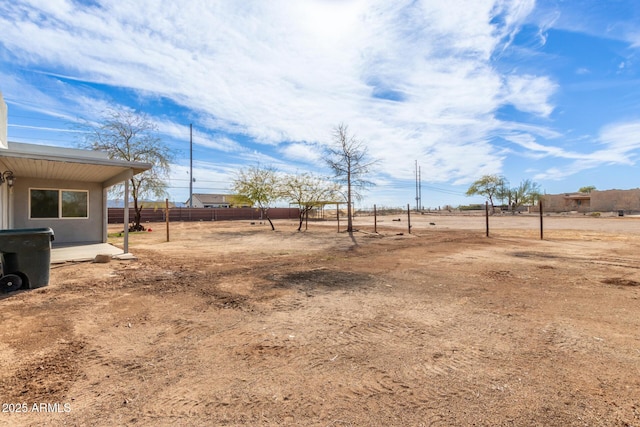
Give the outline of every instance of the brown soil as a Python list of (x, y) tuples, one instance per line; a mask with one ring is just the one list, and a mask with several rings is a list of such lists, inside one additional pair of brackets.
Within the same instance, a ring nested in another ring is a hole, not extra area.
[(165, 242), (164, 224), (153, 224), (154, 232), (131, 235), (130, 249), (139, 260), (53, 265), (49, 287), (0, 296), (0, 387), (2, 391), (0, 425), (186, 425), (453, 426), (640, 426), (640, 221), (633, 218), (548, 218), (544, 241), (539, 240), (536, 217), (494, 218), (490, 238), (485, 238), (483, 217), (415, 217), (410, 235), (404, 219), (382, 218), (376, 235), (369, 218), (359, 220), (356, 234), (336, 233), (335, 222), (311, 223), (308, 232), (297, 233), (293, 222), (278, 221), (274, 233), (264, 224), (244, 222), (171, 224), (171, 242)]

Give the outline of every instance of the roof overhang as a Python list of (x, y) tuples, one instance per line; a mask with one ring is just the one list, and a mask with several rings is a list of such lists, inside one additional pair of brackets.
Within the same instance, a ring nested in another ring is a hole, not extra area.
[(151, 169), (152, 165), (148, 163), (132, 162), (110, 159), (104, 153), (85, 150), (17, 143), (9, 143), (9, 149), (0, 150), (0, 161), (18, 178), (23, 177), (45, 179), (100, 183), (105, 188), (125, 181), (135, 175)]

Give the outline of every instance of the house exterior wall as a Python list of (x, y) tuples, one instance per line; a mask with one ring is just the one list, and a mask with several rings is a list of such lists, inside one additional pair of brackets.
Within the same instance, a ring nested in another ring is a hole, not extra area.
[[(1, 91), (0, 93), (0, 150), (7, 149), (8, 145), (7, 140), (7, 106), (4, 100)], [(9, 202), (8, 191), (6, 187), (0, 185), (0, 229), (6, 229), (10, 227), (9, 220), (9, 216), (7, 207)], [(0, 161), (0, 173), (6, 170), (5, 165)]]
[[(100, 183), (87, 183), (71, 181), (35, 179), (31, 178), (22, 178), (18, 176), (12, 190), (14, 194), (13, 200), (12, 215), (14, 221), (13, 228), (35, 228), (50, 227), (54, 230), (55, 243), (97, 243), (104, 242), (103, 229), (105, 210), (103, 199), (103, 190)], [(29, 204), (29, 192), (30, 188), (60, 190), (88, 190), (88, 218), (64, 218), (30, 219)]]
[(199, 199), (195, 197), (193, 199), (193, 208), (228, 208), (230, 207), (230, 203), (221, 202), (219, 203), (205, 203), (203, 202)]
[(7, 138), (7, 131), (8, 123), (7, 125), (8, 111), (7, 106), (4, 100), (1, 91), (0, 93), (0, 149), (7, 149), (8, 145)]
[(542, 199), (545, 211), (550, 212), (566, 212), (575, 211), (583, 213), (596, 212), (609, 212), (621, 210), (632, 212), (640, 212), (640, 189), (620, 190), (615, 190), (593, 191), (587, 196), (590, 198), (579, 198), (579, 193), (571, 193), (552, 195), (544, 195)]
[[(7, 229), (11, 228), (11, 225), (9, 215), (9, 206), (11, 201), (9, 196), (12, 191), (5, 185), (0, 185), (0, 229)], [(0, 173), (7, 169), (5, 164), (0, 160)]]
[(571, 198), (567, 192), (567, 194), (547, 195), (542, 196), (543, 206), (544, 211), (549, 212), (566, 212), (575, 211), (583, 213), (592, 211), (591, 204), (593, 202), (588, 199), (581, 199)]
[(193, 194), (191, 207), (196, 208), (231, 208), (231, 201), (227, 199), (228, 197), (227, 195), (217, 194)]
[(591, 210), (595, 212), (602, 212), (622, 210), (629, 211), (640, 211), (640, 189), (632, 189), (630, 190), (617, 190), (595, 191), (591, 191)]
[(543, 207), (544, 211), (549, 212), (561, 212), (565, 210), (565, 195), (561, 194), (557, 195), (546, 194), (541, 197), (542, 204), (543, 202)]
[(200, 208), (204, 207), (203, 203), (201, 202), (199, 198), (194, 195), (192, 198), (190, 206), (194, 208)]

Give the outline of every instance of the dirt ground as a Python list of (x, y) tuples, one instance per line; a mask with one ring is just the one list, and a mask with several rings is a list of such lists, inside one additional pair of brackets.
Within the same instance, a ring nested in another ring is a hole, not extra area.
[(151, 224), (153, 232), (130, 235), (130, 250), (139, 260), (53, 265), (49, 287), (0, 295), (0, 384), (2, 409), (0, 425), (122, 425), (461, 426), (640, 426), (640, 218), (545, 217), (545, 241), (539, 238), (539, 219), (531, 215), (491, 217), (491, 237), (485, 237), (484, 217), (414, 216), (410, 235), (405, 217), (383, 217), (375, 234), (371, 218), (358, 218), (354, 235), (336, 232), (336, 221), (310, 223), (307, 232), (296, 232), (294, 221), (276, 221), (276, 232), (257, 222), (173, 223), (168, 243), (163, 224)]

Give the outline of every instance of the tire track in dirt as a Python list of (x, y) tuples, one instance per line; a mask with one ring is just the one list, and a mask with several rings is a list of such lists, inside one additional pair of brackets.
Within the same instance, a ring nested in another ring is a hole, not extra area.
[[(232, 402), (219, 391), (225, 384), (229, 385), (242, 375), (237, 362), (242, 359), (234, 354), (234, 345), (230, 342), (228, 346), (220, 347), (220, 341), (226, 334), (236, 338), (250, 335), (242, 328), (247, 315), (247, 310), (237, 309), (215, 303), (215, 309), (200, 313), (193, 313), (187, 318), (174, 318), (169, 321), (166, 334), (171, 336), (170, 342), (175, 342), (175, 337), (182, 340), (172, 345), (163, 345), (161, 336), (154, 353), (161, 355), (158, 360), (160, 370), (165, 370), (164, 388), (153, 393), (153, 401), (146, 409), (154, 418), (166, 422), (182, 419), (199, 420), (206, 424), (214, 412), (219, 416), (218, 408), (227, 408)], [(188, 370), (200, 378), (201, 385), (211, 383), (211, 392), (195, 392), (189, 383), (173, 372), (174, 368), (177, 372)], [(262, 351), (277, 357), (279, 353), (265, 345), (262, 350), (256, 349), (256, 353)]]
[(603, 354), (610, 351), (603, 338), (591, 335), (591, 336), (581, 332), (571, 325), (565, 325), (556, 322), (545, 325), (541, 332), (541, 340), (550, 352), (558, 350), (564, 353)]
[[(477, 288), (469, 297), (467, 287), (453, 288), (443, 285), (448, 282), (437, 275), (425, 275), (424, 271), (416, 270), (393, 274), (394, 280), (406, 280), (412, 283), (425, 283), (421, 288), (410, 288), (405, 303), (410, 310), (400, 312), (407, 318), (413, 321), (412, 334), (402, 337), (406, 342), (407, 353), (411, 355), (411, 349), (420, 349), (413, 357), (405, 361), (402, 375), (412, 387), (413, 393), (418, 403), (430, 409), (430, 422), (434, 425), (449, 425), (456, 420), (447, 420), (448, 406), (453, 401), (463, 401), (472, 396), (477, 396), (479, 390), (486, 386), (476, 381), (476, 372), (483, 369), (492, 360), (487, 349), (496, 338), (496, 320), (486, 312), (478, 309), (473, 296), (477, 294)], [(511, 277), (510, 272), (500, 271), (496, 277)], [(476, 307), (473, 311), (469, 311), (469, 307)]]
[(19, 366), (11, 377), (3, 378), (0, 382), (0, 388), (5, 402), (44, 402), (61, 401), (65, 398), (70, 387), (82, 374), (76, 359), (81, 358), (86, 354), (84, 341), (62, 341), (40, 354), (32, 354), (29, 361)]
[(144, 409), (147, 417), (155, 422), (160, 422), (161, 425), (187, 419), (197, 424), (197, 420), (206, 420), (207, 416), (216, 411), (216, 407), (224, 407), (224, 405), (217, 405), (210, 396), (194, 396), (193, 388), (183, 382), (178, 381), (171, 385), (172, 392), (168, 393), (162, 390), (154, 394), (154, 401)]
[[(313, 338), (316, 343), (320, 340), (324, 351), (307, 356), (308, 367), (316, 376), (341, 379), (333, 390), (335, 401), (343, 401), (366, 407), (368, 401), (373, 398), (379, 410), (391, 413), (400, 406), (409, 412), (422, 414), (421, 419), (432, 419), (434, 425), (441, 421), (447, 425), (447, 421), (439, 413), (446, 414), (449, 400), (471, 395), (475, 387), (463, 380), (450, 381), (447, 390), (442, 389), (442, 382), (455, 376), (463, 378), (477, 366), (477, 360), (485, 357), (478, 351), (457, 352), (456, 357), (444, 358), (433, 342), (436, 336), (446, 336), (449, 323), (429, 321), (435, 316), (429, 310), (434, 311), (434, 302), (422, 303), (414, 292), (424, 292), (425, 288), (429, 289), (433, 286), (420, 269), (396, 273), (392, 278), (388, 276), (377, 276), (374, 283), (364, 288), (364, 293), (385, 294), (390, 302), (384, 307), (368, 307), (368, 300), (361, 290), (357, 296), (347, 297), (345, 304), (354, 308), (350, 313), (325, 313), (323, 317), (317, 313), (313, 318), (324, 319), (324, 326), (331, 334)], [(417, 354), (407, 360), (391, 360), (379, 355), (384, 352), (385, 345), (398, 351), (405, 347), (409, 354), (418, 347), (429, 355)], [(305, 280), (294, 282), (293, 288), (300, 293), (318, 292), (321, 287), (314, 284), (311, 276), (297, 275), (289, 278)], [(397, 296), (396, 285), (400, 286), (410, 275), (412, 279), (418, 277), (423, 286), (412, 290), (410, 295)], [(294, 307), (281, 300), (278, 309), (300, 310), (308, 301), (317, 306), (318, 299), (297, 300)], [(412, 316), (386, 317), (377, 316), (375, 312), (402, 311), (402, 306), (411, 311)], [(379, 347), (374, 356), (369, 354), (372, 346)], [(443, 346), (447, 346), (446, 340), (438, 341)], [(419, 318), (426, 313), (426, 318)]]
[[(110, 304), (100, 306), (96, 312), (86, 313), (85, 317), (76, 319), (80, 335), (101, 335), (103, 340), (94, 344), (89, 350), (81, 366), (88, 377), (75, 386), (74, 395), (85, 396), (96, 401), (96, 408), (87, 408), (88, 411), (114, 412), (129, 412), (133, 418), (148, 411), (187, 416), (201, 411), (199, 400), (188, 394), (181, 396), (171, 392), (161, 401), (162, 390), (170, 390), (182, 381), (180, 372), (202, 370), (201, 361), (193, 359), (202, 340), (208, 344), (202, 351), (214, 352), (218, 350), (212, 342), (216, 335), (233, 329), (240, 321), (246, 311), (235, 309), (224, 309), (226, 299), (231, 293), (213, 290), (212, 294), (194, 299), (194, 294), (199, 294), (200, 284), (194, 283), (192, 289), (173, 299), (170, 304), (157, 304), (163, 297), (148, 295), (146, 289), (118, 295), (110, 300)], [(135, 382), (137, 387), (122, 386)], [(150, 305), (156, 307), (155, 311), (149, 312)], [(100, 402), (111, 402), (101, 407)], [(205, 289), (211, 286), (202, 284)], [(210, 303), (202, 304), (203, 300)]]
[[(440, 326), (440, 330), (433, 331), (434, 325), (414, 322), (404, 318), (373, 318), (344, 324), (341, 330), (335, 332), (332, 340), (326, 340), (327, 352), (311, 359), (311, 368), (322, 376), (342, 378), (341, 387), (335, 392), (338, 401), (347, 401), (366, 406), (369, 399), (375, 400), (378, 406), (389, 412), (403, 408), (408, 412), (423, 414), (423, 418), (435, 412), (446, 413), (446, 406), (451, 399), (471, 395), (474, 387), (463, 379), (477, 366), (476, 360), (484, 356), (478, 351), (459, 351), (455, 348), (449, 350), (449, 356), (441, 351), (441, 347), (452, 346), (435, 336), (446, 335), (447, 324)], [(385, 357), (384, 350), (387, 346), (401, 352), (404, 347), (411, 356), (401, 360)], [(379, 348), (374, 354), (370, 354), (371, 345)], [(434, 414), (434, 423), (441, 418)], [(447, 389), (441, 386), (447, 382)], [(416, 352), (416, 347), (422, 351)]]
[[(423, 419), (434, 425), (450, 425), (458, 423), (460, 419), (450, 418), (450, 406), (477, 399), (494, 385), (484, 381), (478, 381), (477, 372), (484, 372), (493, 365), (508, 360), (514, 348), (505, 342), (512, 339), (523, 341), (525, 336), (512, 336), (513, 322), (519, 322), (518, 318), (510, 315), (503, 315), (481, 308), (485, 293), (474, 287), (470, 295), (468, 287), (451, 288), (439, 285), (445, 281), (430, 280), (418, 271), (409, 274), (405, 272), (402, 276), (415, 283), (420, 276), (424, 285), (420, 288), (412, 289), (405, 302), (408, 310), (395, 310), (407, 319), (419, 322), (416, 327), (405, 329), (413, 332), (402, 337), (406, 342), (408, 355), (413, 348), (415, 356), (406, 360), (399, 376), (411, 387), (411, 397), (406, 400), (428, 409)], [(489, 277), (496, 280), (513, 279), (513, 275), (504, 269), (490, 272)], [(405, 325), (410, 322), (398, 320), (394, 326)], [(403, 348), (401, 341), (393, 344), (394, 349)], [(398, 274), (394, 274), (394, 279), (398, 280)], [(437, 300), (430, 299), (437, 295)]]

